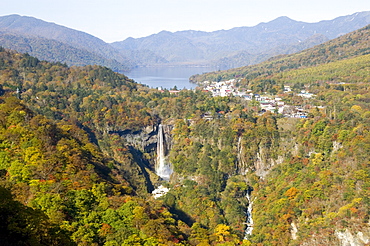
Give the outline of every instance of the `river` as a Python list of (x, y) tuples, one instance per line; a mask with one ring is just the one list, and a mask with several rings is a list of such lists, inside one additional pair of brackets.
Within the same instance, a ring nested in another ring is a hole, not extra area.
[(176, 86), (179, 90), (184, 88), (189, 89), (193, 89), (197, 85), (189, 82), (189, 77), (196, 74), (200, 74), (213, 71), (215, 70), (215, 68), (207, 67), (140, 67), (124, 74), (129, 78), (134, 80), (139, 83), (144, 84), (152, 88), (156, 88), (171, 89)]

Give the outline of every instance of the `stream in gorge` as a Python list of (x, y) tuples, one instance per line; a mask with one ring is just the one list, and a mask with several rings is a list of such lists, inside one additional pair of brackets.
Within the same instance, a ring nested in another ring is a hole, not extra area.
[[(162, 123), (158, 125), (157, 142), (157, 160), (155, 166), (155, 171), (158, 176), (165, 181), (169, 182), (170, 177), (173, 172), (173, 168), (167, 157), (169, 147), (166, 140), (166, 136), (163, 127)], [(251, 195), (252, 191), (251, 189), (248, 189), (246, 196), (248, 202), (248, 206), (246, 212), (246, 228), (244, 234), (244, 238), (248, 240), (248, 237), (252, 235), (253, 228), (254, 224), (252, 216), (253, 204), (253, 200)], [(169, 189), (163, 185), (161, 185), (154, 190), (153, 189), (152, 196), (156, 199), (168, 193)]]
[(249, 236), (252, 235), (253, 227), (254, 224), (252, 216), (253, 203), (251, 195), (252, 191), (250, 190), (248, 190), (246, 196), (246, 197), (248, 201), (248, 205), (246, 215), (247, 220), (246, 221), (245, 237), (243, 238), (248, 239)]

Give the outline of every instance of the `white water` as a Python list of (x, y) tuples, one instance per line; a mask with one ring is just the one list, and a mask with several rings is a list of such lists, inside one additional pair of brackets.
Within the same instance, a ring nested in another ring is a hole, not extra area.
[(163, 126), (160, 124), (158, 128), (157, 145), (157, 162), (155, 170), (157, 175), (163, 179), (169, 182), (170, 176), (173, 172), (171, 164), (167, 161), (166, 152), (166, 147), (165, 138), (163, 130)]
[(156, 199), (168, 193), (169, 189), (170, 188), (165, 187), (162, 185), (161, 185), (153, 191), (152, 192), (154, 198)]
[(248, 200), (248, 206), (246, 215), (247, 217), (246, 223), (247, 227), (245, 230), (245, 237), (243, 238), (248, 239), (249, 234), (250, 235), (252, 235), (253, 227), (254, 224), (252, 216), (253, 202), (251, 198), (251, 191), (248, 191), (246, 197)]

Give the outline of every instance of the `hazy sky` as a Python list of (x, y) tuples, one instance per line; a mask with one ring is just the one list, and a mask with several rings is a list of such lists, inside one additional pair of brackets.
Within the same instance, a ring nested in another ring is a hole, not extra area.
[(297, 21), (314, 22), (333, 19), (339, 16), (348, 15), (357, 12), (370, 10), (370, 0), (5, 0), (0, 9), (0, 16), (12, 14), (17, 14), (34, 17), (78, 30), (86, 32), (102, 39), (107, 42), (121, 41), (129, 37), (137, 38), (150, 35), (165, 30), (169, 31), (190, 30), (212, 31), (243, 26), (254, 26), (261, 22), (268, 22), (280, 16), (287, 16)]

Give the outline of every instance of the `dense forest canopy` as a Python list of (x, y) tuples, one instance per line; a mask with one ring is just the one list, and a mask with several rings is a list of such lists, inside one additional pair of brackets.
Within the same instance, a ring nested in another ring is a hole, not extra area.
[[(212, 97), (210, 93), (199, 90), (182, 90), (177, 93), (152, 89), (136, 83), (123, 75), (101, 66), (69, 67), (64, 64), (41, 61), (29, 55), (0, 48), (0, 181), (1, 233), (6, 245), (268, 245), (339, 245), (344, 235), (350, 235), (360, 245), (369, 241), (370, 187), (369, 157), (370, 143), (370, 89), (369, 56), (366, 51), (367, 27), (319, 47), (292, 56), (276, 58), (267, 63), (222, 74), (215, 74), (223, 79), (240, 76), (239, 87), (281, 97), (284, 102), (306, 108), (308, 118), (288, 118), (276, 113), (262, 112), (258, 102), (246, 100), (240, 97)], [(175, 170), (169, 182), (164, 182), (155, 173), (158, 124), (167, 125), (168, 158)], [(281, 88), (286, 84), (314, 92), (315, 97), (304, 99), (292, 92), (284, 93)], [(169, 192), (155, 200), (150, 192), (161, 184), (169, 188)], [(252, 206), (253, 225), (246, 224), (247, 208)], [(250, 225), (254, 228), (251, 235), (244, 233)], [(341, 45), (350, 39), (352, 44)], [(325, 62), (320, 54), (325, 54)]]

